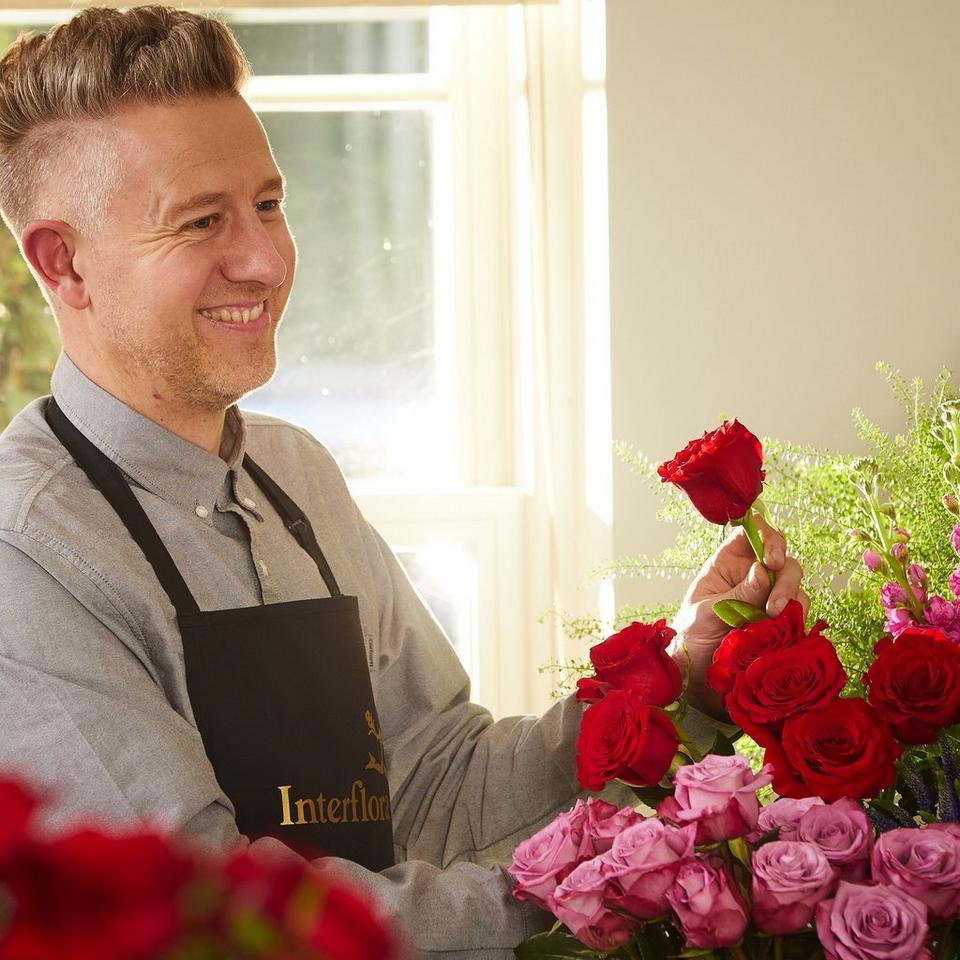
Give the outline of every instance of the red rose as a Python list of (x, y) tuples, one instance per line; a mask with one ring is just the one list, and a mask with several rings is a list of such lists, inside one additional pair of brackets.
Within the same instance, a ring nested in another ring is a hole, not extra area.
[(725, 707), (732, 720), (759, 743), (766, 746), (777, 742), (785, 719), (800, 712), (817, 709), (838, 698), (846, 682), (846, 675), (832, 644), (823, 636), (813, 635), (787, 648), (760, 656), (744, 670), (737, 673), (732, 691), (725, 700)]
[(960, 722), (960, 648), (935, 629), (911, 628), (900, 633), (895, 642), (886, 637), (875, 646), (877, 657), (862, 679), (869, 688), (868, 699), (884, 716), (898, 738), (907, 744), (923, 744), (936, 742), (940, 728)]
[(595, 702), (611, 689), (630, 689), (637, 693), (643, 703), (664, 707), (679, 698), (682, 688), (682, 679), (679, 669), (666, 650), (676, 633), (662, 619), (651, 625), (635, 622), (590, 649), (590, 659), (595, 671), (595, 678), (586, 678), (578, 682), (577, 700)]
[(618, 779), (637, 785), (652, 785), (657, 783), (668, 769), (679, 744), (676, 728), (663, 711), (643, 703), (637, 692), (628, 689), (610, 691), (603, 699), (589, 707), (582, 717), (577, 746), (577, 772), (580, 783), (585, 789), (600, 791), (610, 779)]
[(328, 891), (323, 902), (323, 908), (308, 939), (310, 946), (320, 951), (324, 960), (386, 960), (397, 955), (396, 946), (386, 929), (363, 898), (339, 884)]
[(37, 800), (35, 796), (16, 781), (0, 781), (0, 872), (4, 869), (8, 860), (28, 838), (28, 830), (33, 813), (37, 806)]
[(818, 621), (808, 634), (805, 629), (803, 609), (799, 601), (791, 599), (777, 617), (747, 624), (742, 627), (730, 630), (714, 654), (712, 663), (706, 674), (708, 685), (722, 695), (728, 694), (733, 688), (736, 675), (745, 670), (760, 656), (789, 647), (808, 637), (820, 636), (820, 632), (826, 625), (824, 621)]
[(706, 432), (702, 438), (693, 440), (671, 460), (657, 467), (662, 482), (671, 482), (687, 494), (695, 507), (708, 521), (719, 524), (742, 519), (760, 495), (764, 478), (762, 445), (759, 440), (738, 421), (726, 421), (716, 430)]
[(34, 847), (17, 859), (5, 879), (14, 903), (12, 919), (0, 943), (0, 959), (55, 957), (67, 960), (96, 957), (105, 960), (134, 960), (153, 956), (172, 943), (181, 928), (180, 895), (196, 868), (191, 858), (171, 848), (165, 839), (152, 835), (108, 836), (93, 830), (82, 830)]
[(896, 774), (894, 763), (901, 751), (880, 714), (859, 697), (835, 700), (827, 706), (791, 717), (784, 722), (781, 744), (767, 748), (765, 761), (774, 764), (774, 790), (782, 796), (798, 798), (816, 795), (829, 802), (845, 797), (856, 799), (872, 797), (893, 784)]

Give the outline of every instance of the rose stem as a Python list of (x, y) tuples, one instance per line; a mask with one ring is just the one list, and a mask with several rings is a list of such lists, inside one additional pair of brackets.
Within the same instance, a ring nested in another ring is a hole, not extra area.
[(764, 547), (762, 537), (756, 523), (755, 516), (751, 508), (739, 523), (745, 531), (751, 546), (757, 559), (766, 570), (770, 587), (775, 584), (775, 574), (764, 565), (763, 560)]

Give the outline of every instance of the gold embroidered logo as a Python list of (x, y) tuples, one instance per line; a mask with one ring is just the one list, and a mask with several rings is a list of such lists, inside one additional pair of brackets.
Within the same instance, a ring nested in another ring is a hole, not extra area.
[[(329, 797), (322, 793), (314, 797), (292, 799), (290, 795), (292, 784), (278, 786), (281, 803), (281, 826), (288, 826), (312, 824), (330, 824), (391, 821), (390, 799), (388, 794), (368, 796), (363, 780), (355, 779), (351, 786), (349, 796)], [(376, 739), (378, 756), (369, 750), (365, 770), (373, 770), (386, 777), (382, 736), (372, 712), (368, 710), (364, 714), (368, 735)]]
[(379, 761), (371, 751), (368, 755), (368, 760), (365, 769), (372, 769), (384, 776), (386, 775), (383, 748), (382, 738), (371, 711), (365, 711), (365, 718), (368, 728), (368, 734), (374, 737), (378, 745)]

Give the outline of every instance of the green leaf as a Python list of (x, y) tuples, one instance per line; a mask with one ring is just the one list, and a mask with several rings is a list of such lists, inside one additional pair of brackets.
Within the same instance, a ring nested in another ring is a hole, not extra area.
[(593, 958), (613, 956), (620, 956), (619, 952), (611, 954), (594, 950), (586, 946), (572, 935), (565, 927), (533, 936), (515, 948), (514, 953), (518, 960), (569, 960), (569, 958)]
[(708, 753), (723, 756), (733, 756), (736, 752), (735, 740), (741, 736), (743, 732), (738, 732), (732, 739), (724, 736), (721, 732), (717, 731), (712, 745)]
[(654, 810), (660, 802), (673, 794), (672, 788), (668, 788), (657, 786), (637, 786), (626, 784), (643, 804)]
[(751, 604), (737, 600), (730, 599), (717, 602), (713, 606), (713, 611), (720, 620), (732, 627), (739, 627), (749, 623), (767, 619), (767, 614), (761, 609)]

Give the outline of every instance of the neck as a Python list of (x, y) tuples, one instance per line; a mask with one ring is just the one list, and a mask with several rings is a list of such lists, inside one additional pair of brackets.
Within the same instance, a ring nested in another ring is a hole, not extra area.
[(86, 365), (71, 352), (70, 357), (78, 368), (92, 381), (129, 407), (170, 432), (216, 456), (220, 456), (225, 420), (226, 408), (209, 408), (175, 399), (168, 384), (147, 379), (139, 380), (120, 372), (113, 375), (106, 373), (96, 364)]

